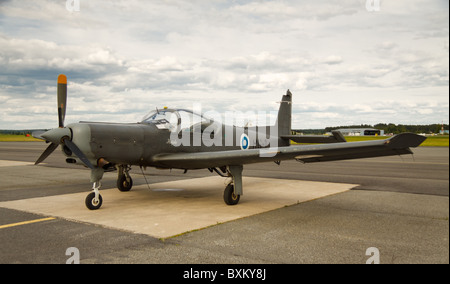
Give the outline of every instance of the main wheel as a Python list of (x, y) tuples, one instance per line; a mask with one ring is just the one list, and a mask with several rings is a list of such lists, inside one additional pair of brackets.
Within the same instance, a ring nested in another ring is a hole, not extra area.
[(224, 200), (227, 205), (237, 205), (240, 199), (240, 195), (235, 195), (234, 190), (234, 185), (230, 184), (225, 188), (224, 195)]
[(131, 177), (129, 177), (128, 182), (125, 175), (122, 175), (118, 178), (117, 183), (117, 188), (121, 191), (123, 192), (130, 191), (133, 185), (133, 182)]
[(102, 204), (102, 197), (103, 196), (99, 195), (99, 199), (96, 203), (95, 198), (95, 193), (93, 192), (86, 197), (85, 202), (87, 208), (91, 210), (96, 210), (100, 208)]

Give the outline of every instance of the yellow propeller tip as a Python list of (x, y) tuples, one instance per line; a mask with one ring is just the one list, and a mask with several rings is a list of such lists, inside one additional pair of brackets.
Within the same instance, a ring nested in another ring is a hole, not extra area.
[(58, 84), (67, 84), (67, 78), (64, 74), (60, 74), (58, 77)]

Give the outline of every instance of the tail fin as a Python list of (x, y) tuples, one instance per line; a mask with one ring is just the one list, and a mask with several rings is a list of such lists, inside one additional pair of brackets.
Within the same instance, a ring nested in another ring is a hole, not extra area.
[(292, 105), (292, 94), (288, 89), (286, 95), (283, 96), (281, 101), (277, 119), (276, 124), (278, 127), (278, 136), (292, 135), (291, 134), (291, 127)]
[(285, 136), (291, 135), (291, 128), (292, 106), (292, 93), (287, 89), (287, 94), (282, 97), (275, 127), (277, 127), (278, 133), (278, 146), (290, 146), (290, 140), (282, 137)]

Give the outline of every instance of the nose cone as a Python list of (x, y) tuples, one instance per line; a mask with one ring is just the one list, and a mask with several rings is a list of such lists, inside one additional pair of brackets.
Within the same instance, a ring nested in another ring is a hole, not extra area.
[(68, 139), (71, 139), (71, 132), (69, 128), (54, 128), (56, 129), (52, 129), (42, 134), (41, 133), (41, 137), (45, 138), (46, 140), (56, 144), (58, 144), (62, 143), (62, 138), (66, 136), (70, 138)]

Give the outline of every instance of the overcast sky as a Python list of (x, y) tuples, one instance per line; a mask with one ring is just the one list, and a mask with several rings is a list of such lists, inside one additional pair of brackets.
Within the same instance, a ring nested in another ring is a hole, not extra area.
[(296, 0), (274, 1), (176, 0), (156, 1), (46, 0), (0, 1), (0, 129), (52, 128), (57, 126), (56, 81), (58, 74), (63, 73), (69, 78), (66, 124), (81, 121), (138, 122), (148, 112), (158, 107), (192, 108), (193, 102), (201, 102), (202, 111), (272, 111), (278, 109), (281, 97), (289, 88), (293, 94), (293, 128), (323, 128), (327, 126), (386, 123), (413, 124), (449, 123), (449, 0), (331, 0), (310, 1)]

